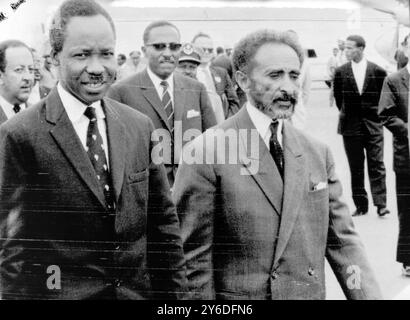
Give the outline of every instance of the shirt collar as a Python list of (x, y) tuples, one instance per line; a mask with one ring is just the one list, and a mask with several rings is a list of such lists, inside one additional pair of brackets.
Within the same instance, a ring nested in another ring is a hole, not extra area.
[[(159, 78), (155, 73), (154, 74), (148, 65), (147, 70), (148, 74), (155, 87), (157, 90), (157, 92), (160, 87), (161, 89), (161, 82), (164, 81), (163, 79)], [(173, 74), (172, 72), (171, 75), (166, 79), (164, 80), (166, 81), (168, 82), (169, 90), (172, 94), (173, 90), (173, 85), (174, 81)]]
[[(62, 87), (60, 81), (57, 85), (57, 90), (62, 102), (65, 109), (69, 118), (72, 123), (78, 123), (81, 119), (83, 115), (85, 118), (84, 112), (88, 106), (84, 104)], [(100, 100), (91, 104), (90, 106), (95, 108), (96, 112), (97, 119), (104, 119), (105, 117), (101, 104)]]
[[(270, 126), (272, 122), (272, 119), (267, 115), (258, 109), (254, 106), (248, 101), (247, 100), (246, 107), (246, 108), (251, 119), (261, 137), (264, 138), (267, 136), (268, 132), (270, 133)], [(282, 132), (283, 124), (283, 119), (279, 119), (278, 122), (278, 132)]]
[[(6, 114), (7, 117), (9, 118), (16, 113), (13, 111), (14, 105), (12, 104), (1, 95), (0, 96), (0, 105), (3, 109)], [(26, 108), (26, 104), (24, 103), (19, 103), (21, 110), (24, 110)]]
[(367, 62), (367, 61), (363, 56), (362, 60), (357, 63), (352, 60), (351, 59), (352, 67), (354, 66), (355, 67), (362, 67), (366, 66)]

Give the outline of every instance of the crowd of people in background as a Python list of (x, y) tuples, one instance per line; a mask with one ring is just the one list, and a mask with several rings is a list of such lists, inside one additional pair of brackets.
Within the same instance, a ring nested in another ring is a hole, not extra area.
[[(382, 296), (358, 235), (352, 226), (352, 217), (366, 215), (370, 209), (364, 181), (366, 160), (373, 202), (380, 218), (391, 213), (386, 204), (386, 176), (383, 158), (383, 126), (393, 133), (394, 165), (400, 231), (397, 249), (397, 261), (403, 264), (403, 274), (410, 277), (410, 162), (407, 132), (408, 115), (409, 67), (401, 63), (410, 54), (410, 45), (406, 36), (397, 55), (399, 71), (387, 76), (385, 69), (366, 59), (366, 40), (358, 34), (339, 40), (328, 62), (326, 83), (330, 90), (329, 105), (339, 108), (338, 133), (342, 135), (350, 171), (352, 196), (356, 208), (352, 215), (341, 199), (341, 188), (329, 148), (305, 134), (311, 83), (309, 60), (295, 31), (258, 30), (243, 36), (234, 48), (215, 47), (211, 35), (200, 31), (189, 43), (182, 44), (180, 31), (172, 22), (160, 20), (148, 24), (144, 31), (142, 49), (115, 55), (115, 25), (109, 13), (93, 0), (66, 0), (57, 11), (50, 30), (51, 52), (40, 57), (36, 51), (17, 39), (0, 42), (0, 296), (4, 299), (28, 298), (93, 299), (189, 298), (194, 299), (321, 299), (325, 298), (324, 259), (328, 259), (347, 297), (353, 299), (378, 299)], [(243, 163), (207, 163), (206, 156), (232, 147), (221, 133), (229, 130), (238, 134), (237, 149), (250, 142), (240, 134), (243, 129), (257, 131), (259, 149), (257, 157), (248, 158), (253, 142), (245, 148), (244, 159), (258, 159), (258, 173), (241, 174), (251, 168)], [(352, 264), (360, 268), (361, 287), (349, 287), (349, 268)], [(61, 266), (61, 281), (48, 286), (48, 265)], [(185, 162), (182, 155), (187, 148), (204, 157), (203, 162), (194, 164)], [(164, 140), (169, 147), (162, 150), (163, 161), (158, 165), (153, 155)], [(187, 132), (196, 132), (194, 141), (176, 141)], [(207, 144), (209, 140), (227, 143), (226, 148)]]

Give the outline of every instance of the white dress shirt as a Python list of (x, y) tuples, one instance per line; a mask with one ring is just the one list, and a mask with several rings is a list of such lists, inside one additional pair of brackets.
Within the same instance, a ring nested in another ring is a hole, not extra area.
[(367, 60), (363, 58), (362, 59), (361, 61), (357, 63), (353, 61), (351, 61), (351, 65), (356, 83), (360, 94), (362, 94), (363, 86), (365, 78), (367, 66)]
[[(84, 104), (62, 87), (62, 86), (59, 82), (57, 86), (58, 93), (68, 116), (69, 120), (71, 121), (75, 131), (81, 142), (85, 150), (87, 150), (87, 134), (88, 126), (90, 121), (89, 118), (84, 115), (87, 105)], [(103, 141), (103, 148), (107, 159), (107, 163), (109, 167), (109, 158), (107, 136), (105, 117), (101, 104), (101, 101), (97, 101), (89, 106), (94, 107), (96, 112), (98, 129)]]
[[(265, 143), (268, 149), (270, 150), (270, 142), (271, 134), (270, 126), (272, 122), (272, 119), (261, 111), (255, 107), (248, 101), (246, 104), (246, 108), (251, 120), (255, 126), (259, 134)], [(283, 126), (283, 120), (279, 118), (278, 123), (277, 137), (282, 149), (283, 147), (283, 136), (282, 132)]]
[[(14, 106), (14, 105), (9, 103), (4, 97), (0, 95), (0, 106), (3, 110), (8, 120), (9, 119), (11, 118), (16, 114), (15, 111), (13, 110)], [(22, 110), (26, 109), (26, 105), (27, 104), (24, 103), (20, 104), (21, 111)]]
[[(161, 82), (165, 80), (160, 78), (155, 74), (151, 71), (149, 67), (147, 67), (147, 71), (150, 78), (153, 83), (156, 90), (161, 101), (161, 98), (163, 94), (163, 87), (161, 86)], [(174, 83), (173, 72), (165, 81), (169, 82), (168, 83), (168, 91), (170, 95), (173, 109), (175, 110), (174, 101)]]
[(225, 121), (225, 117), (223, 105), (221, 97), (217, 93), (215, 84), (211, 73), (209, 64), (204, 66), (200, 65), (197, 70), (197, 80), (203, 83), (207, 91), (217, 122), (217, 124), (221, 123)]

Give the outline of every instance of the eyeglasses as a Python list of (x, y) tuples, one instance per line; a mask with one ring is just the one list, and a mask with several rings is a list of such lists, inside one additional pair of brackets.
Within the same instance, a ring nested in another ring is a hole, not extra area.
[(150, 44), (146, 44), (146, 46), (152, 46), (158, 51), (163, 51), (167, 48), (169, 48), (171, 52), (172, 51), (177, 51), (181, 48), (182, 44), (178, 43), (154, 43)]
[(202, 48), (205, 53), (209, 53), (209, 54), (213, 53), (214, 49), (212, 48), (203, 48), (205, 47)]

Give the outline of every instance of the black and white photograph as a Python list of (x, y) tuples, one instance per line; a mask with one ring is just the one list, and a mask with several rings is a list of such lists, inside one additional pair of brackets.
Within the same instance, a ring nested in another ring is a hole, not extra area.
[(157, 304), (152, 316), (209, 317), (220, 315), (255, 316), (256, 300), (410, 300), (410, 149), (408, 136), (410, 89), (410, 0), (46, 0), (0, 0), (0, 305), (7, 300), (144, 300)]

